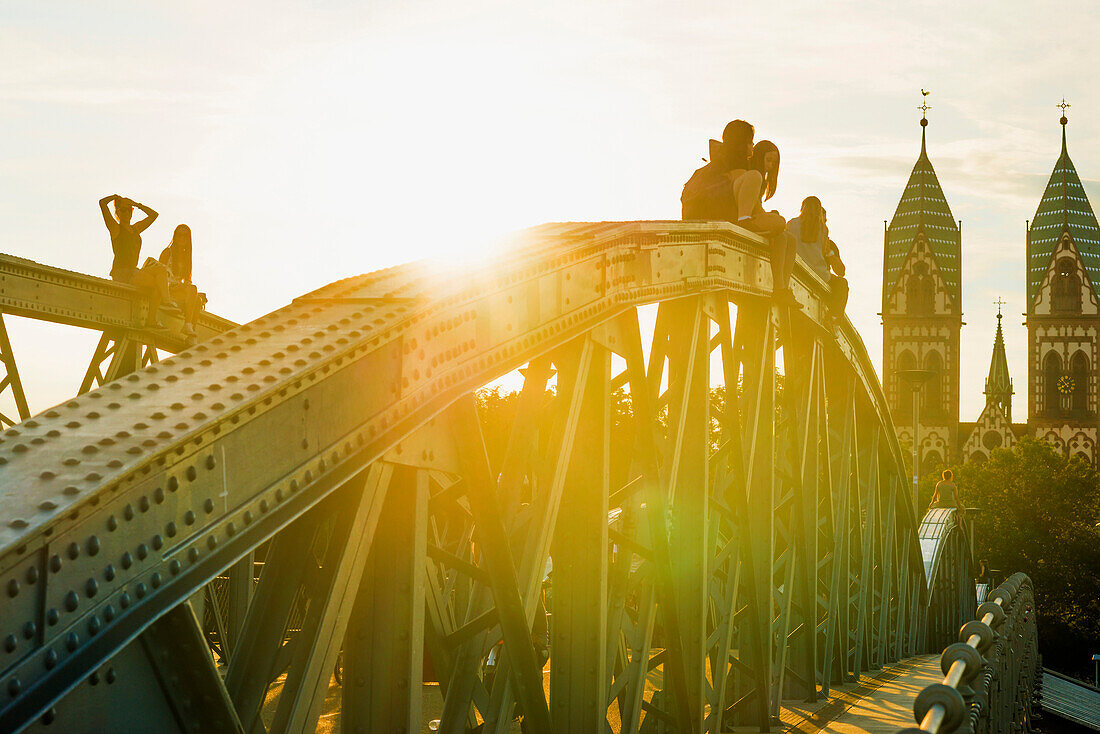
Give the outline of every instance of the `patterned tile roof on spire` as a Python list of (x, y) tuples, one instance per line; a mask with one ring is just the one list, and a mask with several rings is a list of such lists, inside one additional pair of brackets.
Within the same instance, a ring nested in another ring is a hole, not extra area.
[(1011, 404), (1012, 388), (1001, 323), (1002, 316), (998, 312), (997, 319), (997, 326), (989, 373), (985, 385), (985, 393), (988, 401), (999, 401), (1007, 404)]
[(883, 298), (884, 304), (895, 285), (902, 268), (919, 232), (923, 231), (939, 269), (956, 304), (961, 300), (961, 239), (960, 232), (926, 151), (925, 128), (922, 127), (921, 150), (886, 233), (884, 260)]
[(1064, 230), (1069, 232), (1092, 282), (1100, 282), (1100, 228), (1083, 186), (1067, 151), (1065, 126), (1063, 124), (1061, 153), (1055, 165), (1028, 232), (1028, 272), (1027, 277), (1029, 302), (1035, 298), (1040, 283), (1049, 266), (1052, 254)]

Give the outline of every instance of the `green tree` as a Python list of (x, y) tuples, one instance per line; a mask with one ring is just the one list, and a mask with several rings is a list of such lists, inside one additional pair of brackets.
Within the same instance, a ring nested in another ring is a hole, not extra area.
[[(1100, 651), (1100, 527), (1100, 474), (1078, 458), (1066, 458), (1048, 443), (1026, 438), (1010, 449), (995, 449), (986, 462), (966, 464), (952, 468), (963, 506), (980, 510), (974, 520), (977, 556), (1006, 576), (1019, 570), (1029, 575), (1035, 587), (1041, 652), (1046, 666), (1091, 678), (1091, 655)], [(927, 504), (938, 476), (929, 476), (921, 484), (921, 499)]]

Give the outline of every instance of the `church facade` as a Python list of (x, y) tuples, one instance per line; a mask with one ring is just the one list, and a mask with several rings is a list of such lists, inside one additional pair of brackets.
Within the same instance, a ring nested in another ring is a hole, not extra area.
[(882, 304), (883, 340), (883, 383), (900, 441), (912, 445), (915, 419), (922, 475), (950, 463), (985, 460), (995, 448), (1009, 447), (1026, 434), (1047, 440), (1069, 455), (1077, 455), (1095, 466), (1098, 462), (1100, 370), (1100, 228), (1066, 147), (1066, 118), (1062, 116), (1062, 148), (1028, 231), (1026, 264), (1028, 359), (1027, 392), (1028, 422), (1012, 422), (1013, 385), (1009, 372), (999, 309), (988, 376), (985, 383), (985, 405), (975, 422), (959, 421), (960, 361), (962, 315), (961, 226), (954, 218), (927, 153), (927, 119), (922, 119), (921, 149), (896, 210), (885, 231)]

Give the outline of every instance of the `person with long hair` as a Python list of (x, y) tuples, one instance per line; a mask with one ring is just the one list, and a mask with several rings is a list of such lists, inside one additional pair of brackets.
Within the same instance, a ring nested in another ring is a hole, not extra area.
[[(145, 319), (145, 325), (154, 328), (164, 328), (157, 317), (160, 304), (169, 299), (167, 271), (155, 260), (149, 257), (140, 269), (138, 265), (142, 243), (141, 234), (157, 219), (157, 212), (146, 206), (114, 193), (99, 201), (102, 216), (110, 235), (113, 253), (112, 267), (110, 273), (112, 279), (138, 287), (148, 299), (148, 309)], [(135, 224), (131, 222), (135, 207), (146, 216)], [(108, 207), (113, 204), (114, 212)]]
[(159, 261), (167, 268), (169, 283), (169, 291), (173, 300), (180, 306), (184, 317), (183, 334), (190, 337), (195, 336), (195, 324), (198, 313), (202, 306), (202, 298), (192, 282), (192, 233), (189, 225), (181, 224), (175, 228), (170, 244), (160, 253)]
[(789, 283), (796, 256), (796, 241), (787, 230), (786, 220), (776, 210), (764, 211), (763, 203), (774, 196), (777, 186), (780, 161), (779, 149), (772, 141), (762, 140), (754, 146), (748, 168), (739, 172), (731, 170), (731, 174), (738, 215), (736, 224), (764, 236), (769, 240), (773, 277), (773, 296), (776, 301), (791, 306), (799, 306), (790, 289)]
[(848, 284), (844, 276), (846, 270), (836, 245), (829, 237), (826, 212), (819, 198), (814, 195), (804, 198), (799, 216), (788, 222), (788, 230), (795, 237), (797, 253), (811, 270), (830, 287), (828, 306), (834, 316), (843, 312), (848, 298)]

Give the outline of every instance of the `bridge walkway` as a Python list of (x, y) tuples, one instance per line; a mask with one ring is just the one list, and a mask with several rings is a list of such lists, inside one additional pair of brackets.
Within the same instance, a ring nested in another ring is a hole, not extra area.
[[(773, 727), (773, 732), (784, 734), (893, 734), (899, 730), (914, 725), (912, 707), (918, 692), (926, 686), (943, 680), (938, 655), (921, 655), (901, 660), (869, 675), (863, 675), (858, 682), (833, 688), (828, 698), (808, 705), (785, 700), (782, 708), (781, 725)], [(316, 731), (320, 734), (341, 734), (339, 703), (340, 691), (333, 680)], [(440, 715), (442, 702), (435, 684), (425, 684), (423, 694), (425, 703), (421, 734), (431, 734), (430, 721)], [(265, 708), (265, 719), (270, 720), (274, 715), (274, 696), (280, 687), (277, 683), (273, 688), (271, 705)], [(521, 728), (516, 724), (511, 729), (518, 734)], [(549, 689), (549, 677), (547, 673), (545, 684)], [(738, 728), (742, 734), (750, 730)]]
[(807, 705), (784, 701), (781, 719), (784, 725), (783, 731), (804, 734), (893, 734), (903, 728), (915, 726), (912, 707), (918, 693), (926, 686), (943, 681), (939, 655), (922, 655), (901, 660), (870, 675), (863, 675), (858, 682), (834, 688), (828, 699)]

